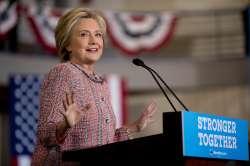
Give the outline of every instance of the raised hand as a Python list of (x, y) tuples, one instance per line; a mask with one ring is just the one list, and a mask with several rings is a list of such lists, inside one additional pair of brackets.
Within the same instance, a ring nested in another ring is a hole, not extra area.
[(157, 110), (157, 104), (154, 102), (153, 102), (147, 106), (144, 111), (141, 115), (139, 119), (136, 122), (137, 130), (140, 131), (146, 128), (148, 125), (149, 124), (152, 122), (153, 122), (154, 118), (153, 120), (153, 116)]
[(134, 123), (123, 126), (128, 129), (127, 130), (127, 131), (130, 135), (130, 133), (139, 132), (146, 128), (147, 127), (149, 123), (153, 122), (154, 119), (153, 118), (154, 115), (157, 110), (157, 104), (154, 102), (153, 102), (147, 106), (144, 111), (141, 115)]
[(60, 110), (60, 111), (64, 117), (66, 122), (69, 127), (72, 127), (79, 122), (84, 112), (89, 110), (90, 109), (90, 105), (88, 105), (83, 109), (85, 110), (80, 110), (78, 106), (74, 101), (73, 93), (69, 94), (67, 92), (63, 100), (63, 102), (64, 110)]

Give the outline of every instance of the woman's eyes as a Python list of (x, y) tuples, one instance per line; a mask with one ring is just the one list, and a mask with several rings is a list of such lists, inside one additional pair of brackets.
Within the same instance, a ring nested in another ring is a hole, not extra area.
[(82, 37), (86, 37), (89, 36), (89, 33), (85, 32), (80, 32), (80, 36)]
[[(88, 32), (80, 32), (80, 37), (89, 37), (90, 35), (90, 33)], [(103, 35), (101, 32), (100, 32), (98, 32), (94, 34), (94, 36), (99, 38), (100, 36), (102, 39)]]
[(103, 37), (103, 34), (99, 32), (94, 35), (97, 37)]

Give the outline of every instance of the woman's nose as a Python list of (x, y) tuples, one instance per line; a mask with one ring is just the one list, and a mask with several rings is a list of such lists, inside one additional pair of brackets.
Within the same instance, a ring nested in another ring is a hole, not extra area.
[(89, 44), (92, 44), (90, 45), (96, 44), (96, 41), (94, 35), (91, 34), (89, 37)]

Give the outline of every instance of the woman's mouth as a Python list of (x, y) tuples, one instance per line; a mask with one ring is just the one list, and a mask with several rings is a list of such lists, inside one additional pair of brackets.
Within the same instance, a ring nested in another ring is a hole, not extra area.
[(86, 51), (89, 52), (94, 53), (92, 52), (97, 52), (99, 50), (96, 48), (87, 48)]

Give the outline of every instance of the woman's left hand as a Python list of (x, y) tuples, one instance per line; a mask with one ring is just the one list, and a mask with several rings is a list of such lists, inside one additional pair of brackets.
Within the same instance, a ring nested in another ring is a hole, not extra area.
[(149, 123), (153, 122), (154, 119), (153, 118), (154, 115), (157, 110), (157, 104), (154, 102), (153, 102), (148, 105), (140, 116), (139, 119), (134, 122), (134, 123), (126, 125), (125, 128), (127, 128), (127, 132), (130, 133), (139, 132), (141, 131), (147, 127)]
[(154, 115), (157, 110), (157, 104), (154, 102), (153, 102), (147, 106), (143, 112), (140, 117), (136, 122), (137, 131), (141, 131), (147, 127), (148, 125), (149, 124), (154, 121), (153, 117)]

